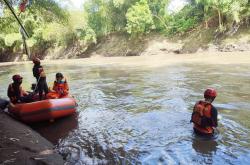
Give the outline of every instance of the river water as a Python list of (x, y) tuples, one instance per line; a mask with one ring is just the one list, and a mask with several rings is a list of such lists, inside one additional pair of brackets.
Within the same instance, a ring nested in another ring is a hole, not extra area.
[[(48, 78), (48, 83), (52, 84), (55, 73), (61, 71), (67, 77), (72, 95), (77, 99), (79, 106), (75, 115), (57, 120), (53, 123), (34, 124), (33, 128), (56, 145), (57, 150), (64, 156), (68, 164), (168, 164), (249, 164), (250, 158), (250, 107), (250, 64), (231, 64), (181, 63), (156, 67), (149, 67), (142, 65), (122, 65), (111, 63), (90, 64), (76, 60), (69, 63), (49, 63), (44, 65)], [(194, 103), (202, 98), (203, 92), (208, 87), (215, 87), (219, 93), (214, 103), (222, 117), (219, 123), (216, 137), (212, 139), (203, 139), (193, 135), (190, 117)], [(28, 89), (29, 83), (35, 81), (31, 74), (32, 64), (22, 64), (22, 65), (0, 66), (0, 96), (5, 97), (6, 89), (11, 80), (11, 74), (20, 73), (24, 78), (23, 86)]]

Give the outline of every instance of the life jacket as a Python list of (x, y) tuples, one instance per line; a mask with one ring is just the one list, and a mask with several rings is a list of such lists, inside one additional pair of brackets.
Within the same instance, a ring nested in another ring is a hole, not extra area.
[(40, 77), (46, 77), (46, 75), (44, 69), (42, 67), (38, 69), (38, 70)]
[(37, 81), (40, 77), (40, 81), (42, 79), (45, 79), (46, 75), (42, 66), (37, 64), (35, 64), (33, 68), (33, 76), (36, 77)]
[(20, 12), (24, 12), (26, 10), (26, 6), (28, 1), (26, 0), (25, 0), (21, 3), (20, 4), (19, 6)]
[(194, 128), (200, 132), (206, 134), (213, 134), (212, 115), (212, 107), (211, 103), (208, 103), (204, 101), (200, 101), (196, 103), (193, 110), (191, 121), (192, 122), (194, 123)]
[(56, 99), (60, 98), (60, 94), (57, 94), (59, 93), (52, 91), (54, 92), (49, 92), (46, 96), (47, 99)]
[(21, 86), (20, 85), (18, 91), (16, 91), (13, 85), (13, 83), (9, 85), (8, 92), (8, 97), (9, 97), (11, 102), (13, 103), (17, 103), (19, 98), (24, 96), (25, 94), (25, 92), (23, 91)]
[(60, 82), (54, 81), (53, 90), (54, 90), (62, 96), (60, 97), (68, 95), (69, 88), (67, 83), (66, 78), (65, 80)]

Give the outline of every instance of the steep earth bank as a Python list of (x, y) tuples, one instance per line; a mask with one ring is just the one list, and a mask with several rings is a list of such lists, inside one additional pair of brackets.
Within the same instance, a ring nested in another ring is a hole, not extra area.
[[(84, 58), (98, 55), (107, 57), (122, 56), (135, 56), (146, 55), (169, 54), (185, 54), (205, 52), (229, 52), (250, 51), (250, 27), (242, 26), (235, 32), (229, 31), (225, 33), (218, 33), (215, 28), (203, 29), (205, 28), (197, 28), (184, 34), (172, 37), (167, 37), (162, 34), (152, 33), (143, 36), (131, 38), (127, 34), (119, 33), (110, 34), (110, 35), (98, 38), (97, 44), (92, 44), (87, 47), (83, 48), (78, 45), (76, 45), (66, 48), (59, 48), (61, 47), (47, 49), (43, 54), (39, 55), (42, 59), (67, 59)], [(21, 54), (13, 55), (9, 55), (5, 54), (0, 56), (0, 61), (21, 61), (26, 59)]]

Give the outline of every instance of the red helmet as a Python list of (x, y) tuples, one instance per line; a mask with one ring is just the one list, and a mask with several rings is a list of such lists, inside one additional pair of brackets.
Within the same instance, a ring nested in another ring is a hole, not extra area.
[(214, 98), (218, 95), (217, 94), (216, 90), (212, 88), (209, 88), (205, 90), (204, 94), (204, 98)]
[(13, 81), (18, 81), (22, 79), (24, 78), (19, 75), (15, 75), (12, 77)]
[(40, 59), (38, 58), (33, 58), (33, 63), (36, 64), (40, 64)]

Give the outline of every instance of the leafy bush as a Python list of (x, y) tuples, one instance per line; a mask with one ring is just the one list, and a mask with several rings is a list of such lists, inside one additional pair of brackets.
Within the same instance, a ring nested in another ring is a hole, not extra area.
[(168, 29), (166, 30), (167, 34), (173, 35), (171, 34), (181, 33), (185, 32), (192, 28), (193, 28), (202, 21), (203, 17), (203, 15), (202, 11), (199, 7), (190, 5), (187, 5), (179, 12), (166, 18)]
[(0, 47), (2, 47), (0, 48), (5, 47), (5, 35), (1, 34), (0, 35)]
[(126, 28), (128, 33), (131, 34), (135, 34), (146, 33), (155, 28), (153, 20), (151, 10), (150, 12), (149, 6), (146, 0), (140, 0), (140, 2), (138, 2), (130, 8), (128, 10), (126, 14), (127, 21), (127, 25)]
[(20, 43), (18, 44), (22, 43), (22, 38), (20, 34), (18, 33), (9, 33), (11, 34), (7, 34), (5, 37), (5, 45), (9, 47), (13, 46), (14, 43)]
[(77, 29), (77, 36), (79, 39), (79, 40), (83, 41), (84, 46), (85, 45), (88, 44), (95, 43), (97, 42), (96, 38), (96, 34), (95, 34), (94, 30), (87, 26), (88, 27), (86, 27), (83, 29)]

